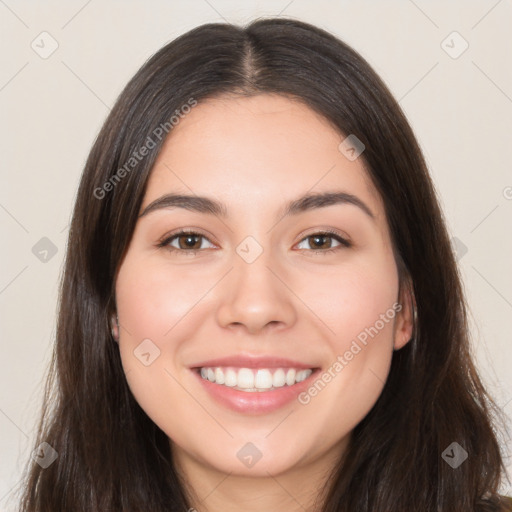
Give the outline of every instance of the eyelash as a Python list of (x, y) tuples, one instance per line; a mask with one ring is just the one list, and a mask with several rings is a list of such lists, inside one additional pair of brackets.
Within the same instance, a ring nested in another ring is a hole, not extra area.
[[(333, 238), (342, 245), (328, 249), (300, 249), (303, 250), (311, 251), (317, 254), (324, 254), (331, 253), (344, 248), (348, 248), (352, 247), (352, 243), (339, 235), (336, 231), (328, 230), (321, 231), (310, 234), (300, 240), (299, 244), (305, 240), (314, 236), (327, 236)], [(178, 252), (189, 254), (193, 254), (203, 249), (190, 249), (188, 250), (175, 248), (169, 245), (174, 239), (184, 235), (195, 235), (206, 239), (211, 242), (204, 234), (193, 230), (185, 230), (185, 229), (165, 237), (157, 244), (157, 248), (164, 248), (173, 253)]]

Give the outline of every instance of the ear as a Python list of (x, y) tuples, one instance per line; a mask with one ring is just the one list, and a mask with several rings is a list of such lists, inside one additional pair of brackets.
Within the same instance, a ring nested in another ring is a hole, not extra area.
[(416, 304), (413, 291), (412, 290), (412, 285), (409, 283), (404, 286), (399, 298), (399, 302), (402, 306), (399, 312), (397, 313), (394, 328), (394, 342), (393, 347), (395, 351), (404, 347), (412, 338), (414, 334), (415, 321), (414, 320), (414, 312), (416, 308)]
[(117, 321), (117, 317), (118, 316), (114, 315), (111, 318), (111, 331), (113, 339), (117, 342), (119, 341), (119, 326)]

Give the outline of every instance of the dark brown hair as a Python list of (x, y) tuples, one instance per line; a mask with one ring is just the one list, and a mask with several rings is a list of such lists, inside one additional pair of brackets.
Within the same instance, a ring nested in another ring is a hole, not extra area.
[[(59, 454), (55, 462), (45, 469), (30, 460), (26, 467), (20, 512), (186, 511), (191, 505), (173, 462), (167, 437), (142, 410), (131, 393), (122, 368), (118, 347), (111, 338), (108, 321), (115, 311), (114, 292), (116, 274), (131, 238), (151, 170), (165, 137), (155, 137), (155, 132), (189, 102), (225, 95), (280, 94), (301, 101), (333, 124), (340, 134), (354, 134), (367, 146), (362, 156), (371, 179), (383, 199), (399, 271), (400, 285), (412, 286), (418, 314), (414, 339), (393, 355), (389, 377), (376, 404), (355, 429), (345, 457), (332, 472), (323, 493), (322, 512), (440, 512), (505, 510), (505, 500), (497, 494), (505, 470), (493, 422), (504, 419), (480, 380), (471, 355), (465, 298), (458, 269), (436, 193), (417, 141), (399, 105), (369, 64), (347, 44), (318, 27), (287, 18), (261, 18), (243, 27), (218, 23), (199, 26), (166, 45), (143, 65), (122, 92), (95, 141), (83, 172), (74, 209), (60, 291), (56, 343), (45, 391), (45, 401), (35, 446), (46, 441)], [(443, 460), (442, 452), (455, 441), (470, 455), (456, 470)], [(134, 154), (151, 138), (155, 144), (145, 158), (126, 168)]]

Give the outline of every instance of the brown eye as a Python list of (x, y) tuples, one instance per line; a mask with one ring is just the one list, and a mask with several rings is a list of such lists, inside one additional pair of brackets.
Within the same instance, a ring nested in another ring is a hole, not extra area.
[[(311, 250), (324, 253), (334, 251), (344, 247), (350, 247), (352, 244), (337, 234), (329, 232), (321, 232), (319, 233), (315, 233), (304, 238), (300, 243), (301, 245), (305, 241)], [(338, 244), (333, 246), (333, 238)], [(308, 247), (303, 247), (299, 249), (308, 249)]]
[(319, 234), (317, 235), (313, 235), (309, 237), (310, 241), (310, 246), (312, 243), (313, 249), (326, 249), (331, 248), (332, 242), (333, 237), (329, 235)]
[(178, 245), (180, 249), (189, 250), (198, 250), (201, 246), (201, 242), (198, 243), (197, 239), (201, 239), (201, 235), (191, 234), (186, 234), (184, 235), (180, 235), (175, 237), (178, 241)]
[(208, 240), (205, 236), (199, 233), (190, 231), (181, 231), (166, 238), (158, 244), (158, 247), (165, 248), (171, 251), (190, 252), (194, 252), (205, 248), (201, 246), (204, 240)]
[[(200, 233), (191, 231), (180, 231), (166, 238), (158, 244), (158, 247), (167, 249), (172, 252), (176, 251), (181, 252), (195, 252), (206, 248), (202, 246), (202, 241), (207, 241), (211, 243), (206, 236)], [(351, 243), (336, 233), (330, 232), (319, 232), (305, 237), (299, 244), (306, 242), (309, 247), (304, 247), (299, 249), (308, 249), (315, 253), (328, 253), (346, 247), (351, 247)], [(333, 247), (333, 240), (336, 242)]]

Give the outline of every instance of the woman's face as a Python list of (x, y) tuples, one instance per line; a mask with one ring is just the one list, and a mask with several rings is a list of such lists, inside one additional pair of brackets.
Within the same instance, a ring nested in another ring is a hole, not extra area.
[[(341, 455), (353, 428), (367, 415), (381, 393), (389, 371), (393, 348), (401, 348), (411, 336), (410, 309), (398, 296), (398, 276), (383, 206), (356, 152), (339, 150), (343, 137), (327, 121), (302, 104), (278, 95), (260, 95), (248, 98), (221, 98), (197, 104), (172, 130), (154, 166), (131, 243), (119, 271), (116, 283), (116, 300), (120, 326), (120, 353), (131, 392), (149, 417), (169, 436), (176, 461), (186, 467), (197, 466), (226, 473), (259, 476), (303, 468)], [(352, 203), (339, 198), (303, 200), (303, 196), (344, 193), (354, 197)], [(153, 203), (170, 193), (184, 198)], [(184, 228), (194, 234), (175, 235)]]

